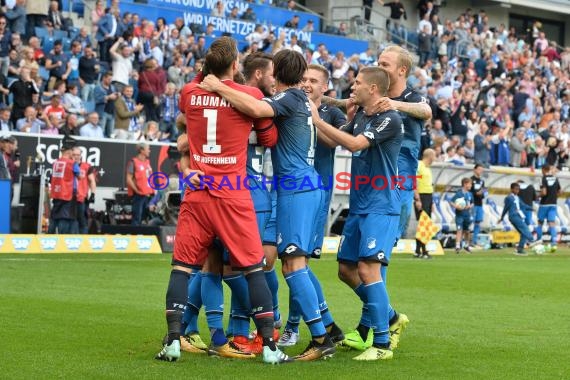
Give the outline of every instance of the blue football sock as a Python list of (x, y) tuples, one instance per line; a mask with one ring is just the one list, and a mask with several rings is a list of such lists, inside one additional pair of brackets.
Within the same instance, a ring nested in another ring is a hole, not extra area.
[(377, 345), (388, 347), (389, 343), (389, 321), (388, 314), (389, 300), (386, 288), (381, 281), (375, 283), (364, 285), (368, 300), (367, 305), (370, 313), (371, 323), (374, 333), (374, 344)]
[(272, 299), (274, 315), (274, 321), (278, 321), (281, 317), (279, 310), (279, 304), (278, 293), (279, 285), (277, 275), (274, 268), (269, 271), (264, 272), (268, 286), (270, 290), (272, 295)]
[(212, 343), (216, 346), (221, 346), (225, 344), (228, 341), (222, 329), (211, 329), (211, 339)]
[(538, 222), (536, 227), (537, 239), (538, 241), (542, 241), (543, 231), (542, 232), (542, 227), (543, 223), (539, 221)]
[(183, 336), (184, 335), (198, 332), (198, 318), (200, 309), (202, 306), (201, 288), (202, 278), (201, 271), (195, 271), (190, 278), (188, 284), (188, 300), (187, 307), (184, 314), (184, 322), (186, 326)]
[(286, 324), (285, 330), (292, 331), (298, 334), (299, 330), (299, 326), (301, 318), (301, 313), (299, 309), (299, 305), (295, 302), (291, 294), (291, 291), (289, 291), (289, 313)]
[(205, 309), (206, 316), (208, 327), (212, 330), (218, 329), (223, 331), (223, 309), (224, 303), (222, 281), (221, 275), (209, 273), (202, 273), (202, 279), (201, 290), (202, 298)]
[(478, 223), (474, 223), (473, 234), (473, 243), (476, 244), (477, 244), (478, 236), (480, 232), (480, 223), (476, 222)]
[(249, 317), (251, 308), (250, 304), (247, 280), (245, 278), (242, 273), (234, 275), (224, 276), (223, 280), (231, 290), (231, 304), (230, 325), (227, 332), (235, 336), (249, 336), (249, 331), (250, 321)]
[(550, 226), (549, 228), (549, 232), (551, 236), (551, 244), (556, 245), (557, 243), (557, 230), (555, 226)]
[(314, 287), (316, 292), (319, 305), (319, 308), (324, 326), (328, 326), (335, 322), (330, 312), (326, 301), (324, 295), (321, 285), (316, 275), (312, 272), (311, 268), (307, 266), (307, 272)]
[(285, 279), (289, 287), (294, 302), (298, 304), (302, 316), (310, 331), (313, 338), (320, 337), (326, 335), (326, 330), (322, 321), (319, 308), (317, 295), (306, 268), (304, 268), (290, 273), (285, 276)]
[(367, 297), (366, 291), (363, 283), (362, 283), (352, 290), (359, 296), (363, 303), (361, 318), (359, 324), (364, 326), (369, 327), (371, 326), (370, 317), (367, 305), (368, 300)]
[[(381, 277), (383, 281), (383, 284), (387, 291), (387, 266), (382, 265), (381, 268), (380, 273), (381, 271)], [(389, 304), (389, 319), (392, 320), (397, 315), (396, 311), (392, 308), (391, 304)]]

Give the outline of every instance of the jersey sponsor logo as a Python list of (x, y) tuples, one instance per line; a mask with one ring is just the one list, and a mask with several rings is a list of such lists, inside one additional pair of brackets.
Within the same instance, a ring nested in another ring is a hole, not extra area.
[(206, 156), (202, 156), (195, 154), (193, 154), (193, 158), (195, 162), (196, 162), (215, 165), (233, 165), (237, 164), (237, 157), (235, 156), (218, 157)]
[(271, 98), (270, 99), (274, 101), (277, 101), (283, 98), (284, 98), (287, 93), (286, 92), (282, 92), (280, 93), (279, 93), (275, 95)]
[(367, 138), (372, 140), (374, 139), (374, 135), (373, 133), (369, 131), (366, 131), (362, 134)]
[(376, 127), (376, 131), (379, 133), (385, 129), (389, 124), (391, 120), (391, 118), (390, 117), (387, 117)]

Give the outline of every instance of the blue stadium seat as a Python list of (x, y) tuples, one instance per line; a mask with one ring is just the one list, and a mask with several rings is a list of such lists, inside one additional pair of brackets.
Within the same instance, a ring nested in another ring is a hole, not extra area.
[(48, 81), (49, 79), (49, 72), (43, 65), (39, 67), (39, 75), (44, 81)]
[(84, 102), (86, 112), (89, 113), (95, 111), (95, 103), (93, 100), (89, 100)]
[(55, 42), (55, 38), (54, 37), (46, 36), (42, 41), (42, 49), (43, 51), (46, 55), (50, 53), (50, 52), (53, 48), (54, 42)]
[(49, 37), (47, 28), (41, 27), (35, 27), (34, 30), (36, 36), (41, 40), (46, 39), (44, 38)]
[(67, 38), (68, 38), (68, 33), (67, 31), (59, 30), (54, 30), (54, 35), (55, 39), (59, 39), (63, 40)]

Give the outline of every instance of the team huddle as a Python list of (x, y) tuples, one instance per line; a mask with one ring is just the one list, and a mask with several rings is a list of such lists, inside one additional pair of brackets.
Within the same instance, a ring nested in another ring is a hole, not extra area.
[[(379, 57), (378, 67), (362, 68), (355, 79), (350, 100), (335, 100), (323, 96), (328, 87), (329, 71), (320, 65), (307, 65), (302, 55), (292, 50), (283, 50), (272, 56), (256, 53), (245, 58), (240, 74), (236, 41), (228, 37), (221, 37), (213, 42), (205, 58), (205, 71), (181, 91), (180, 107), (186, 132), (177, 141), (182, 155), (181, 168), (197, 186), (201, 176), (208, 175), (217, 191), (187, 189), (180, 209), (170, 278), (166, 296), (166, 316), (168, 331), (157, 359), (175, 362), (184, 351), (224, 357), (250, 359), (260, 355), (265, 363), (275, 364), (293, 361), (308, 361), (332, 357), (338, 343), (361, 351), (354, 359), (367, 361), (391, 359), (409, 319), (392, 308), (386, 286), (386, 274), (393, 246), (402, 233), (410, 214), (414, 193), (411, 181), (395, 189), (377, 187), (369, 183), (350, 191), (350, 212), (345, 224), (338, 256), (339, 278), (353, 290), (362, 302), (357, 329), (346, 333), (336, 324), (322, 288), (311, 267), (320, 256), (333, 186), (305, 189), (301, 184), (333, 177), (335, 148), (340, 145), (352, 152), (352, 176), (391, 178), (416, 174), (423, 121), (431, 117), (431, 110), (425, 99), (405, 86), (412, 64), (411, 55), (404, 49), (397, 46), (387, 47)], [(282, 271), (289, 290), (289, 308), (285, 326), (278, 303), (278, 281), (274, 266), (278, 257), (282, 263)], [(306, 349), (296, 357), (289, 357), (281, 349), (298, 343), (301, 318), (306, 324), (312, 337)], [(284, 179), (270, 189), (260, 186), (269, 152), (274, 176)], [(198, 312), (203, 305), (212, 342), (209, 346), (203, 342), (198, 331)], [(229, 325), (223, 329), (223, 280), (232, 291)], [(251, 187), (232, 186), (247, 174)], [(258, 328), (250, 335), (250, 317)], [(202, 157), (220, 157), (215, 160)]]

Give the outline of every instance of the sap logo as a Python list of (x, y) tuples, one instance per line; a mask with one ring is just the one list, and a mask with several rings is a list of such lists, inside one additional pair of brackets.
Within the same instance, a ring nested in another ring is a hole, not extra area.
[(27, 238), (14, 238), (12, 239), (12, 243), (13, 245), (15, 250), (21, 251), (23, 250), (27, 250), (31, 241), (31, 239)]
[(129, 244), (129, 239), (121, 238), (113, 238), (112, 240), (114, 248), (117, 250), (126, 250)]
[(91, 249), (96, 250), (102, 250), (104, 246), (105, 242), (105, 239), (97, 238), (89, 238), (88, 241)]
[(40, 238), (40, 245), (42, 250), (54, 250), (57, 244), (57, 238)]
[(136, 239), (137, 248), (140, 250), (150, 250), (150, 249), (152, 245), (152, 240), (150, 239)]
[(80, 248), (82, 241), (82, 239), (80, 238), (65, 238), (64, 241), (67, 249), (70, 250), (77, 250)]

